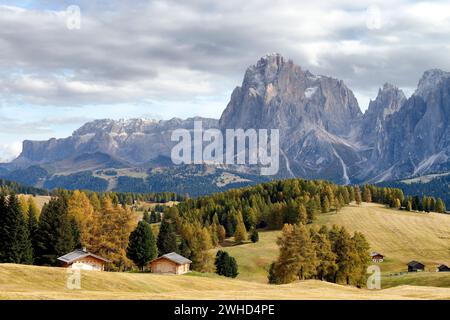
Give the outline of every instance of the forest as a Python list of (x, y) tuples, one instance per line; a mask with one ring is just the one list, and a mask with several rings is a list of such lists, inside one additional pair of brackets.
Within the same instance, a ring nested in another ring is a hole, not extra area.
[[(270, 283), (285, 283), (300, 279), (315, 278), (332, 282), (360, 285), (364, 277), (369, 255), (367, 242), (361, 233), (351, 235), (343, 228), (334, 227), (330, 229), (310, 227), (318, 215), (339, 210), (350, 203), (375, 202), (401, 210), (446, 212), (443, 200), (430, 197), (405, 197), (400, 189), (378, 187), (373, 185), (355, 186), (341, 186), (322, 180), (289, 179), (271, 182), (197, 198), (185, 198), (172, 193), (157, 194), (105, 193), (61, 190), (53, 190), (51, 200), (39, 211), (32, 197), (17, 196), (14, 188), (2, 188), (0, 194), (0, 262), (46, 265), (57, 265), (57, 258), (77, 248), (85, 247), (91, 252), (107, 258), (112, 261), (108, 267), (110, 271), (144, 270), (149, 261), (158, 256), (175, 251), (192, 260), (191, 269), (201, 272), (217, 272), (218, 258), (233, 264), (232, 257), (217, 256), (215, 261), (211, 250), (222, 245), (226, 239), (232, 239), (236, 245), (258, 241), (258, 231), (265, 229), (283, 231), (277, 243), (280, 248), (279, 258), (271, 266), (268, 277)], [(163, 212), (146, 212), (140, 222), (134, 208), (135, 201), (182, 201), (173, 206), (158, 206)], [(228, 266), (224, 269), (237, 270), (236, 266)], [(238, 271), (229, 271), (234, 277)]]

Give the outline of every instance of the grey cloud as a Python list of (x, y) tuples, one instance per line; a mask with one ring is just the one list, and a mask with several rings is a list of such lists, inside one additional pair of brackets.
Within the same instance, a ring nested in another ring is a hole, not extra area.
[[(376, 93), (378, 87), (387, 81), (405, 87), (414, 87), (423, 71), (431, 66), (450, 70), (449, 55), (450, 25), (445, 16), (436, 22), (426, 11), (420, 16), (421, 10), (411, 11), (416, 2), (403, 0), (389, 1), (378, 1), (383, 19), (381, 30), (370, 30), (365, 27), (365, 10), (374, 1), (331, 1), (314, 3), (303, 1), (243, 1), (170, 0), (163, 1), (117, 1), (46, 1), (38, 8), (8, 15), (6, 19), (0, 19), (0, 65), (5, 75), (0, 82), (1, 99), (18, 99), (37, 104), (71, 105), (134, 102), (144, 99), (193, 99), (197, 96), (217, 95), (239, 84), (246, 67), (268, 52), (280, 52), (310, 71), (343, 79), (355, 91)], [(79, 4), (82, 11), (82, 30), (67, 30), (61, 9), (70, 4)], [(436, 1), (431, 5), (449, 5), (448, 1)], [(41, 10), (45, 5), (58, 11), (52, 12)], [(3, 15), (8, 9), (2, 8)]]

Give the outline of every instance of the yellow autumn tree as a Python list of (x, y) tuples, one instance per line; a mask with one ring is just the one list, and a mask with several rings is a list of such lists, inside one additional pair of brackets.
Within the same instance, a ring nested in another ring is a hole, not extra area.
[(29, 207), (28, 202), (28, 198), (32, 198), (31, 197), (23, 195), (21, 195), (18, 197), (19, 201), (21, 210), (24, 215), (27, 216), (28, 214)]
[(111, 260), (112, 262), (111, 269), (116, 270), (125, 270), (131, 268), (133, 264), (126, 256), (126, 251), (130, 234), (134, 229), (137, 224), (129, 207), (124, 207), (119, 204), (113, 205), (112, 201), (110, 197), (104, 197), (101, 201), (101, 209), (93, 215), (95, 217), (92, 246), (92, 251)]
[(74, 218), (77, 224), (80, 235), (80, 241), (82, 245), (90, 250), (93, 236), (94, 218), (94, 209), (89, 199), (85, 193), (75, 190), (68, 200), (68, 213), (69, 217)]
[(27, 200), (27, 207), (28, 209), (27, 214), (32, 211), (36, 218), (39, 218), (40, 212), (40, 210), (37, 205), (33, 198), (33, 197), (29, 196)]
[(234, 236), (236, 244), (237, 243), (241, 243), (247, 241), (248, 237), (248, 235), (243, 219), (241, 212), (239, 210), (237, 217), (237, 223), (235, 232)]

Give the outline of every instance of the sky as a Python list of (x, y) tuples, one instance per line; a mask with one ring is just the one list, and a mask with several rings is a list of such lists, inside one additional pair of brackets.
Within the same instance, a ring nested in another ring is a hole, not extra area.
[(220, 0), (110, 1), (0, 1), (0, 162), (11, 160), (21, 152), (22, 141), (66, 137), (87, 121), (103, 118), (115, 119), (141, 117), (156, 119), (182, 118), (200, 116), (219, 118), (227, 104), (232, 90), (241, 84), (246, 68), (268, 53), (277, 52), (313, 73), (342, 79), (355, 94), (363, 112), (385, 82), (394, 83), (411, 96), (424, 70), (435, 68), (450, 71), (450, 1), (381, 0), (377, 1), (332, 0), (326, 1), (272, 0)]

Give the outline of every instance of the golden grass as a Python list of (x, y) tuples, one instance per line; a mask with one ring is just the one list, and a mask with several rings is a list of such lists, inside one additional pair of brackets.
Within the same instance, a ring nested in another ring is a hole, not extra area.
[(197, 299), (201, 300), (212, 299), (223, 299), (227, 300), (242, 299), (383, 299), (450, 299), (450, 288), (437, 288), (404, 286), (382, 290), (372, 291), (312, 280), (277, 286), (230, 279), (211, 275), (204, 276), (188, 275), (179, 276), (169, 275), (157, 275), (146, 273), (117, 273), (86, 271), (82, 272), (81, 285), (81, 290), (70, 290), (66, 288), (66, 269), (8, 264), (0, 264), (0, 299)]
[[(334, 224), (346, 227), (350, 232), (359, 231), (366, 236), (371, 246), (371, 250), (379, 252), (386, 256), (385, 262), (378, 264), (383, 274), (382, 287), (405, 284), (443, 286), (450, 286), (449, 280), (443, 280), (450, 275), (407, 277), (391, 276), (389, 275), (407, 271), (406, 264), (412, 260), (417, 260), (426, 264), (426, 274), (433, 274), (438, 264), (450, 264), (450, 215), (432, 213), (428, 214), (402, 211), (390, 209), (377, 204), (364, 203), (360, 206), (352, 205), (342, 209), (339, 213), (319, 214), (316, 225), (326, 224), (330, 227)], [(281, 231), (265, 231), (260, 233), (260, 241), (255, 244), (248, 244), (232, 247), (220, 248), (236, 258), (239, 268), (238, 279), (263, 283), (267, 283), (267, 273), (270, 263), (276, 259), (278, 254), (278, 248), (275, 242)]]
[(44, 205), (45, 204), (49, 202), (51, 198), (50, 196), (43, 196), (39, 195), (35, 196), (22, 194), (17, 195), (20, 197), (24, 197), (27, 199), (30, 197), (32, 197), (40, 211)]
[(450, 264), (450, 215), (431, 213), (423, 213), (409, 212), (389, 209), (377, 204), (369, 204), (365, 203), (360, 206), (352, 205), (345, 208), (337, 214), (329, 214), (319, 215), (318, 224), (326, 224), (330, 226), (334, 224), (345, 226), (350, 232), (359, 231), (365, 235), (371, 246), (372, 250), (382, 253), (386, 257), (386, 261), (379, 264), (383, 272), (394, 272), (407, 271), (406, 264), (413, 259), (425, 263), (427, 271), (435, 271), (437, 264)]

